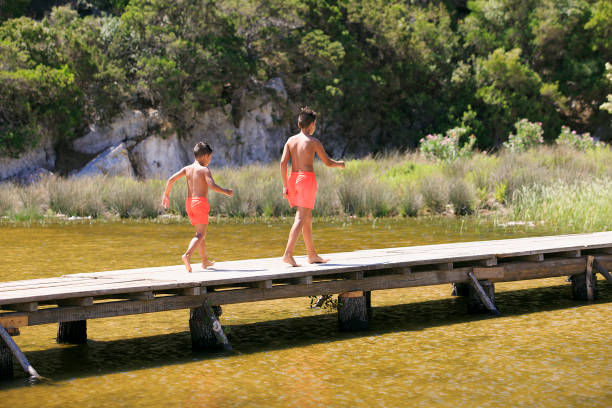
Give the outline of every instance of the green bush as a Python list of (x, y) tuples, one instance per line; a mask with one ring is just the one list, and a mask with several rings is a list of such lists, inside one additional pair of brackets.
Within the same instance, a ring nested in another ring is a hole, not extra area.
[(446, 210), (446, 206), (449, 201), (449, 185), (447, 180), (439, 174), (436, 175), (428, 176), (421, 181), (420, 185), (420, 189), (425, 205), (432, 211), (436, 213), (442, 213)]
[(429, 159), (436, 159), (451, 162), (463, 157), (469, 157), (472, 153), (472, 149), (476, 141), (476, 137), (472, 134), (464, 144), (460, 147), (460, 139), (464, 136), (467, 131), (463, 128), (454, 128), (447, 131), (446, 135), (436, 134), (430, 134), (420, 140), (420, 151)]
[(522, 119), (515, 123), (516, 134), (510, 134), (507, 142), (504, 142), (504, 147), (513, 153), (522, 152), (530, 149), (542, 144), (544, 142), (542, 126), (541, 122), (535, 123), (530, 122), (526, 119)]

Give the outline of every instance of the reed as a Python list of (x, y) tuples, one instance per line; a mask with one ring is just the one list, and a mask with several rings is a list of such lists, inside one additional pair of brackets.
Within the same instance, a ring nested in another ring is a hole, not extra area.
[[(543, 146), (521, 153), (502, 152), (496, 155), (479, 153), (450, 162), (429, 161), (415, 153), (394, 153), (348, 161), (345, 170), (327, 168), (317, 161), (315, 168), (319, 187), (314, 215), (326, 217), (344, 216), (375, 217), (450, 213), (451, 204), (456, 215), (470, 214), (481, 209), (501, 208), (505, 212), (494, 215), (524, 220), (558, 220), (560, 228), (600, 229), (608, 225), (610, 202), (608, 193), (612, 177), (612, 151), (606, 147), (577, 151), (561, 146)], [(140, 218), (155, 218), (164, 213), (186, 216), (184, 205), (187, 190), (185, 181), (176, 182), (170, 196), (170, 208), (165, 212), (160, 205), (166, 180), (141, 180), (103, 177), (79, 178), (49, 177), (30, 185), (0, 184), (0, 216), (18, 219), (38, 218), (49, 215), (62, 214), (73, 216)], [(237, 217), (273, 217), (293, 214), (282, 194), (278, 162), (234, 168), (212, 169), (218, 185), (234, 189), (235, 195), (231, 198), (215, 193), (209, 194), (212, 216)]]

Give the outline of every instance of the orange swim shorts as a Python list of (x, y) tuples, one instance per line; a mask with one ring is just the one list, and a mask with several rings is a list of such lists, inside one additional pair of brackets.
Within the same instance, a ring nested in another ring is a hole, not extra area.
[(317, 184), (315, 174), (314, 172), (292, 172), (288, 182), (288, 197), (290, 206), (293, 207), (297, 206), (312, 209), (314, 208), (317, 190)]
[(208, 224), (209, 211), (210, 207), (208, 201), (206, 197), (188, 197), (185, 203), (186, 211), (192, 225), (201, 224)]

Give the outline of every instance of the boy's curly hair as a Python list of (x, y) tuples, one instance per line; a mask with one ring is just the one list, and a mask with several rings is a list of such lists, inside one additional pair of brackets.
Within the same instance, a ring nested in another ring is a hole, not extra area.
[(316, 121), (317, 117), (317, 113), (314, 111), (308, 106), (301, 108), (300, 113), (298, 119), (298, 126), (302, 129), (306, 128), (312, 123)]

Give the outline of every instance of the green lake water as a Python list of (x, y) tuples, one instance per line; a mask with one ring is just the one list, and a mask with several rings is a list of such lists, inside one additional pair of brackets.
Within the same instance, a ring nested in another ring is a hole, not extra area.
[[(600, 279), (600, 298), (594, 303), (573, 301), (565, 277), (496, 284), (496, 303), (503, 316), (495, 318), (467, 314), (464, 299), (451, 297), (449, 285), (372, 292), (373, 316), (369, 332), (339, 333), (335, 312), (309, 309), (309, 298), (300, 298), (224, 306), (221, 321), (237, 354), (195, 352), (191, 350), (187, 310), (93, 320), (88, 321), (88, 344), (77, 347), (55, 344), (56, 325), (25, 327), (15, 339), (39, 373), (48, 380), (29, 386), (19, 366), (15, 364), (16, 380), (0, 383), (0, 407), (345, 407), (570, 407), (611, 407), (612, 399), (612, 285)], [(73, 273), (176, 264), (193, 233), (191, 226), (183, 222), (86, 222), (0, 225), (0, 281), (40, 278)], [(463, 241), (498, 239), (553, 234), (543, 226), (504, 228), (479, 219), (425, 218), (417, 219), (355, 220), (347, 219), (317, 220), (314, 227), (315, 244), (321, 253)], [(209, 226), (207, 242), (211, 259), (216, 261), (281, 256), (291, 223), (291, 219), (253, 222), (232, 221), (214, 222)], [(305, 249), (300, 242), (296, 252), (303, 255)]]

